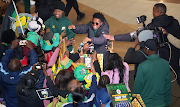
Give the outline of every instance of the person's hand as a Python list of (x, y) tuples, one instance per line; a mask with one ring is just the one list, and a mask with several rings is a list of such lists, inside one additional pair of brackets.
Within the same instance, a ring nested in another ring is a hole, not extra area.
[(19, 45), (20, 40), (18, 39), (14, 39), (16, 40), (13, 40), (11, 44), (11, 48), (14, 49), (20, 46)]
[(168, 33), (165, 29), (161, 27), (163, 34), (169, 35), (168, 34)]
[(61, 33), (60, 37), (61, 35), (62, 38), (66, 36), (66, 30), (65, 30)]
[(36, 66), (39, 62), (38, 62), (34, 64), (32, 68), (34, 70)]
[(42, 66), (43, 68), (43, 72), (45, 76), (48, 76), (46, 69), (47, 69), (47, 64), (45, 63), (44, 62)]
[(93, 62), (97, 60), (97, 53), (95, 49), (93, 55), (92, 53), (92, 58)]
[(89, 46), (86, 42), (83, 47), (83, 48), (86, 53), (89, 49), (90, 50), (89, 48), (90, 44)]
[(26, 45), (30, 50), (33, 49), (34, 49), (32, 45), (32, 42), (28, 40), (27, 39)]
[(83, 54), (83, 48), (81, 48), (81, 50), (79, 54), (79, 56), (83, 56), (84, 52)]
[(51, 73), (50, 78), (53, 82), (54, 79), (54, 73)]
[(76, 29), (75, 25), (70, 25), (69, 24), (68, 29)]
[(66, 47), (74, 44), (72, 43), (75, 43), (75, 40), (72, 38), (70, 39), (65, 42), (65, 45)]
[(47, 70), (47, 64), (45, 63), (43, 63), (42, 67), (44, 72), (45, 71)]
[(137, 35), (137, 37), (133, 43), (132, 48), (136, 48), (136, 46), (140, 43), (138, 37)]
[(37, 13), (33, 13), (32, 16), (34, 16), (38, 17), (38, 11)]
[(60, 41), (58, 47), (60, 49), (63, 41), (65, 40), (63, 39), (61, 40)]
[(83, 52), (83, 48), (81, 48), (81, 50), (79, 54), (80, 58), (79, 63), (84, 63), (84, 59)]
[(53, 100), (53, 106), (51, 107), (56, 107), (57, 102), (60, 100), (60, 97), (54, 97)]
[(91, 43), (91, 39), (87, 37), (86, 36), (83, 40), (84, 43), (87, 43), (89, 40)]
[(90, 55), (91, 59), (91, 73), (92, 71), (93, 75), (97, 75), (96, 74), (95, 68), (93, 63), (94, 61), (93, 55)]
[(113, 40), (114, 40), (114, 35), (112, 35), (105, 34), (103, 35), (106, 39)]
[(27, 35), (22, 35), (23, 38), (27, 37), (25, 36)]

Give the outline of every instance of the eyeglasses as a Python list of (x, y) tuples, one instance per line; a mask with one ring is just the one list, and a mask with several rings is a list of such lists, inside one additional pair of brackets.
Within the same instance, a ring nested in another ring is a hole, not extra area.
[(92, 22), (93, 26), (94, 24), (98, 25), (99, 23)]

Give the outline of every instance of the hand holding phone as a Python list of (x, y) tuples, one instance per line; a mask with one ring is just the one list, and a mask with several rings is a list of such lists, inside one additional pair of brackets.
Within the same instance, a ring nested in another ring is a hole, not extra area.
[(28, 40), (20, 40), (19, 45), (24, 45), (22, 46), (26, 45), (27, 41)]
[(87, 57), (85, 57), (85, 68), (87, 69), (91, 69), (91, 58), (87, 53)]
[(42, 65), (38, 64), (34, 67), (39, 70), (42, 69)]

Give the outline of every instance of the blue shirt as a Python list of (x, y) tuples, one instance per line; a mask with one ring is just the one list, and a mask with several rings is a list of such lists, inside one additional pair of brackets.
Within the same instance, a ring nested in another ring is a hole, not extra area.
[[(96, 92), (96, 100), (95, 100), (95, 105), (96, 105), (96, 107), (100, 107), (101, 106), (101, 101), (102, 101), (102, 104), (105, 104), (108, 103), (110, 101), (110, 97), (107, 90), (105, 88), (101, 88), (97, 90), (97, 92)], [(101, 100), (101, 101), (100, 100)]]
[(2, 58), (2, 60), (1, 58), (2, 63), (0, 63), (0, 77), (1, 83), (5, 91), (5, 95), (6, 105), (7, 103), (6, 107), (17, 107), (18, 105), (18, 99), (16, 93), (16, 86), (19, 81), (23, 76), (25, 74), (32, 70), (33, 65), (36, 63), (37, 63), (38, 59), (37, 55), (34, 49), (31, 49), (30, 52), (30, 65), (26, 67), (22, 68), (21, 69), (20, 71), (12, 72), (9, 70), (8, 65), (12, 55), (13, 55), (13, 50), (12, 48), (8, 48), (10, 49), (6, 50), (5, 54)]

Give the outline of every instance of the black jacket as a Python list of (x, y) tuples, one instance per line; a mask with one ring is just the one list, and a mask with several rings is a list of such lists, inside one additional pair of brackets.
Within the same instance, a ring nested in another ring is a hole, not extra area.
[(135, 50), (134, 48), (129, 48), (124, 57), (124, 62), (127, 62), (129, 64), (135, 64), (134, 76), (134, 80), (135, 79), (137, 71), (137, 69), (138, 65), (147, 59), (146, 57), (147, 57), (145, 54), (144, 49), (143, 51), (143, 47), (140, 47), (140, 49), (136, 51)]
[(174, 17), (166, 15), (167, 14), (162, 15), (158, 16), (151, 20), (153, 21), (146, 26), (151, 27), (162, 27), (169, 33), (170, 33), (177, 38), (180, 39), (180, 27), (179, 22), (175, 19), (174, 18)]
[(5, 53), (6, 50), (8, 49), (6, 45), (2, 44), (0, 44), (0, 61), (1, 59)]
[(64, 98), (66, 98), (69, 93), (68, 90), (61, 90), (55, 87), (55, 85), (54, 85), (52, 80), (51, 80), (49, 76), (46, 77), (47, 81), (46, 84), (48, 88), (49, 88), (53, 95), (53, 96), (57, 97), (59, 95), (63, 97)]
[(25, 90), (26, 95), (23, 95), (22, 92), (22, 87), (26, 86), (24, 85), (25, 83), (24, 84), (25, 79), (24, 81), (24, 76), (23, 76), (18, 83), (16, 87), (16, 92), (18, 99), (18, 107), (44, 107), (43, 100), (40, 100), (40, 99), (37, 94), (36, 91), (37, 88), (34, 87), (33, 89), (29, 89)]
[[(146, 26), (153, 27), (163, 27), (167, 32), (171, 34), (175, 37), (179, 39), (180, 39), (180, 26), (178, 21), (171, 16), (169, 16), (165, 14), (163, 15), (158, 16), (153, 19), (152, 18), (152, 22)], [(170, 54), (171, 52), (171, 57), (172, 55), (171, 59), (170, 64), (173, 68), (175, 71), (179, 71), (180, 70), (179, 61), (180, 56), (179, 53), (180, 55), (180, 50), (175, 47), (170, 43), (169, 43), (171, 47), (171, 50), (173, 51), (170, 52), (170, 49), (168, 45), (167, 45), (164, 47), (160, 48), (159, 55), (162, 58), (167, 60), (168, 62)]]

